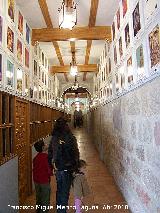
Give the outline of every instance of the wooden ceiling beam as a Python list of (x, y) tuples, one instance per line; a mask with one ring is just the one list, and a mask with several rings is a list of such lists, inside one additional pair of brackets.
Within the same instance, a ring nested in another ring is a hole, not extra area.
[[(39, 4), (40, 7), (44, 18), (45, 22), (47, 26), (47, 29), (53, 28), (53, 26), (51, 18), (49, 14), (48, 7), (46, 1), (47, 0), (38, 0)], [(65, 65), (64, 64), (63, 60), (59, 47), (58, 43), (55, 41), (52, 42), (56, 52), (57, 57), (61, 66)], [(67, 74), (64, 75), (64, 76), (67, 82), (68, 82)], [(33, 44), (32, 42), (33, 46), (36, 41)]]
[[(98, 71), (97, 66), (97, 64), (90, 64), (86, 65), (77, 65), (78, 71), (79, 72), (96, 72)], [(51, 73), (66, 73), (70, 72), (70, 67), (69, 65), (66, 65), (62, 66), (52, 66), (50, 70)]]
[[(91, 27), (95, 26), (97, 13), (98, 8), (99, 0), (91, 0), (90, 15), (89, 19), (89, 23), (88, 26)], [(87, 44), (86, 53), (85, 60), (85, 64), (88, 64), (89, 62), (90, 53), (92, 44), (92, 41), (89, 41), (88, 39)], [(87, 73), (84, 73), (83, 77), (83, 81), (85, 81), (87, 76)], [(111, 39), (110, 37), (109, 41)]]
[(34, 29), (32, 31), (32, 43), (35, 43), (36, 41), (43, 42), (60, 41), (64, 41), (69, 40), (74, 38), (76, 40), (107, 40), (111, 41), (111, 27), (109, 26), (98, 26), (94, 27), (77, 27), (72, 30), (66, 29), (52, 28), (51, 30), (50, 28)]

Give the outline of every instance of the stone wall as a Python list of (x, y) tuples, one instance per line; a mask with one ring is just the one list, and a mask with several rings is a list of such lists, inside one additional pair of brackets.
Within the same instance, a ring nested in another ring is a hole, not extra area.
[(90, 125), (89, 129), (99, 152), (101, 158), (110, 170), (114, 177), (130, 208), (133, 213), (149, 213), (153, 212), (156, 213), (160, 212), (160, 78), (158, 78), (153, 81), (148, 83), (141, 87), (113, 101), (90, 112), (89, 116), (90, 118)]

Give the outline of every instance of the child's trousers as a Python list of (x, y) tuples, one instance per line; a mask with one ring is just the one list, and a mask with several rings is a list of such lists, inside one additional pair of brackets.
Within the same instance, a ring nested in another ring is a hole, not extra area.
[(81, 208), (82, 203), (81, 199), (76, 198), (75, 200), (76, 212), (77, 213), (82, 213)]

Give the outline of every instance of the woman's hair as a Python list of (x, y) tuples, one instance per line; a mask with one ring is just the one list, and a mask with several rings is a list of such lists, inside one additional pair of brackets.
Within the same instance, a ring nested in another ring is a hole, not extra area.
[(67, 120), (62, 117), (61, 117), (57, 119), (54, 126), (53, 130), (52, 135), (55, 134), (61, 134), (61, 133), (69, 130), (68, 123), (67, 125)]
[(78, 163), (78, 170), (85, 166), (87, 166), (87, 164), (85, 160), (80, 159)]
[(42, 152), (43, 150), (43, 148), (45, 145), (43, 140), (40, 140), (34, 144), (35, 150), (38, 152)]

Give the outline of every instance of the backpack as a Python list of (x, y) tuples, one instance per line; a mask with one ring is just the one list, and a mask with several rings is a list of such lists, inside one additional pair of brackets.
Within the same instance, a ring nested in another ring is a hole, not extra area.
[(67, 142), (64, 141), (59, 139), (57, 143), (57, 148), (56, 155), (55, 164), (58, 170), (68, 170), (73, 171), (74, 169), (74, 167), (76, 163), (75, 154), (74, 150), (73, 143)]

